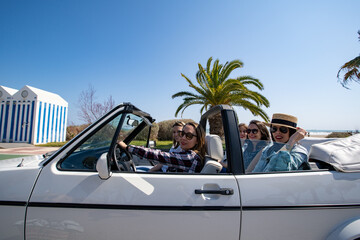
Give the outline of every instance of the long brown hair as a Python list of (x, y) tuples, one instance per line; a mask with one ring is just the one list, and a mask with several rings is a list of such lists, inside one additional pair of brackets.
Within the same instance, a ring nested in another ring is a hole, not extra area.
[(197, 143), (193, 148), (192, 150), (196, 152), (200, 157), (201, 159), (201, 163), (204, 164), (205, 150), (205, 132), (201, 125), (200, 125), (197, 123), (193, 122), (189, 122), (184, 125), (184, 127), (187, 125), (193, 126), (196, 132)]
[(254, 124), (259, 128), (261, 135), (261, 139), (259, 140), (270, 140), (270, 135), (268, 130), (266, 126), (263, 122), (257, 120), (253, 120), (251, 122), (250, 120), (249, 126), (250, 124)]

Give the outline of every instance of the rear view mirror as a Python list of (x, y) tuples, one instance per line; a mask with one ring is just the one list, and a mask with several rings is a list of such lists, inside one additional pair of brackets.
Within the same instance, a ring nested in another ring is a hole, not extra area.
[(134, 119), (131, 119), (130, 116), (127, 116), (128, 120), (127, 121), (127, 125), (134, 127), (138, 126), (139, 125), (139, 121)]

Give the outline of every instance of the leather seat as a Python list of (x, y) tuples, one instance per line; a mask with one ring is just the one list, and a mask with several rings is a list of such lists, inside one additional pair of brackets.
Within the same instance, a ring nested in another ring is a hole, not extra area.
[(221, 139), (218, 135), (207, 135), (205, 138), (206, 147), (206, 151), (207, 155), (205, 157), (205, 163), (201, 173), (209, 174), (213, 174), (221, 172), (222, 166), (219, 162), (224, 158), (224, 154), (223, 147)]

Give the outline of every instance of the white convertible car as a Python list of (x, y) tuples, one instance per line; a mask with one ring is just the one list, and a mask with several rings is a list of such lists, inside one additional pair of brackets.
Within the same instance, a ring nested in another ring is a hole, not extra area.
[(115, 108), (48, 158), (36, 160), (0, 160), (0, 239), (24, 239), (28, 240), (51, 239), (124, 239), (128, 240), (153, 239), (187, 239), (225, 240), (254, 239), (360, 239), (360, 134), (344, 139), (314, 144), (309, 137), (303, 143), (310, 151), (310, 169), (287, 172), (247, 173), (244, 169), (242, 149), (237, 126), (238, 122), (235, 112), (231, 107), (222, 105), (213, 108), (202, 116), (200, 122), (205, 128), (210, 117), (221, 112), (225, 136), (223, 145), (218, 136), (211, 135), (207, 136), (208, 159), (221, 160), (225, 154), (228, 164), (227, 172), (220, 173), (217, 161), (208, 160), (201, 173), (155, 173), (143, 171), (146, 165), (152, 166), (148, 161), (136, 158), (119, 150), (115, 141), (120, 140), (130, 144), (140, 135), (149, 130), (154, 120), (151, 116), (128, 103), (124, 103)]

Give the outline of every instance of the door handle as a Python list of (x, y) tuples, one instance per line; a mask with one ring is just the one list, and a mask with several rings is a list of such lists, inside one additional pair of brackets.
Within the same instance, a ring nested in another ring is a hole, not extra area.
[(195, 194), (213, 194), (228, 195), (232, 195), (234, 194), (234, 190), (230, 188), (221, 188), (218, 190), (209, 190), (195, 189)]

